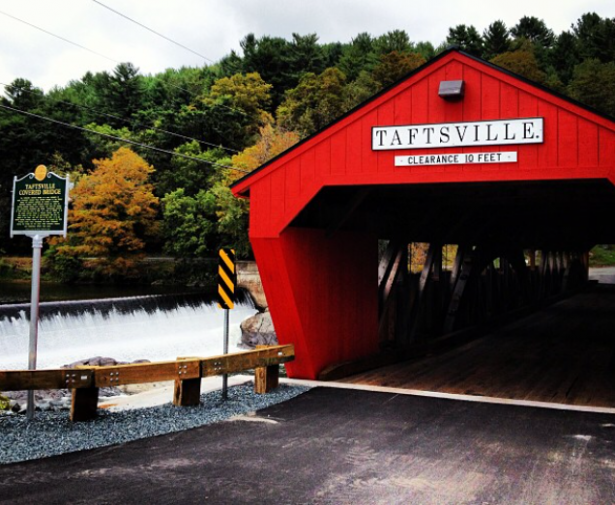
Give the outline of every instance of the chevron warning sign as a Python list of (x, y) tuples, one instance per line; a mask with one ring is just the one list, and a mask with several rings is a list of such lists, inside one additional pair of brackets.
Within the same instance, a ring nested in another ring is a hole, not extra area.
[(225, 309), (233, 309), (234, 307), (236, 286), (237, 279), (235, 259), (235, 251), (232, 249), (220, 249), (219, 254), (218, 281), (218, 307)]

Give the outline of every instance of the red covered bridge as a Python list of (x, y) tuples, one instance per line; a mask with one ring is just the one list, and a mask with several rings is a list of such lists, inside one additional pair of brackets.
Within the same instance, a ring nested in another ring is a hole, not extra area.
[[(297, 360), (287, 366), (290, 376), (314, 378), (326, 367), (376, 354), (385, 346), (404, 349), (459, 328), (475, 325), (498, 313), (532, 304), (585, 282), (587, 273), (587, 251), (597, 243), (615, 243), (615, 122), (549, 90), (457, 50), (449, 50), (324, 129), (234, 184), (234, 195), (251, 199), (250, 238), (280, 343), (295, 343)], [(430, 249), (421, 275), (412, 276), (407, 267), (408, 243), (430, 243)], [(451, 271), (442, 271), (442, 245), (457, 244), (457, 256)], [(387, 250), (379, 253), (379, 241), (388, 241)]]

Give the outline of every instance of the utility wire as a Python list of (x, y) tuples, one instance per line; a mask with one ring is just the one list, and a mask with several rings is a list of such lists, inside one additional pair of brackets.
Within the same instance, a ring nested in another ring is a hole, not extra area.
[[(216, 148), (221, 148), (229, 152), (240, 153), (237, 150), (218, 145), (173, 132), (150, 125), (147, 128), (173, 136), (184, 139), (198, 142), (202, 144)], [(70, 106), (74, 106), (79, 108), (93, 112), (97, 114), (119, 120), (129, 124), (133, 121), (113, 114), (103, 112), (88, 106), (82, 105), (72, 102), (56, 99), (54, 100), (57, 102), (62, 103)], [(0, 82), (0, 85), (6, 88), (14, 88), (14, 86)], [(24, 89), (20, 89), (20, 91), (30, 94), (35, 94), (34, 92)]]
[(117, 64), (121, 63), (120, 62), (105, 55), (88, 48), (58, 35), (48, 31), (40, 27), (7, 13), (0, 10), (0, 14), (6, 16), (31, 27), (42, 32), (87, 51), (98, 56), (106, 59)]
[(62, 126), (79, 130), (86, 132), (95, 134), (118, 141), (123, 142), (140, 147), (168, 154), (173, 156), (177, 156), (213, 166), (223, 168), (239, 171), (239, 172), (250, 173), (250, 171), (201, 159), (195, 157), (172, 151), (167, 150), (146, 144), (141, 143), (124, 138), (100, 132), (93, 130), (57, 120), (51, 118), (4, 105), (0, 104), (0, 108), (1, 108), (46, 121), (57, 124)]
[[(80, 48), (105, 59), (117, 64), (123, 63), (110, 57), (79, 44), (42, 28), (38, 26), (23, 20), (0, 10), (0, 14), (1, 14), (27, 25), (33, 28), (65, 42)], [(249, 116), (246, 112), (238, 108), (232, 107), (222, 104), (216, 104), (219, 106), (239, 113), (245, 116)], [(192, 92), (184, 88), (169, 82), (166, 82), (167, 85), (191, 94)]]
[(212, 63), (216, 62), (203, 55), (180, 43), (162, 34), (147, 26), (124, 14), (106, 5), (98, 0), (91, 0), (99, 5), (120, 16), (130, 21), (164, 39), (186, 50), (203, 59)]

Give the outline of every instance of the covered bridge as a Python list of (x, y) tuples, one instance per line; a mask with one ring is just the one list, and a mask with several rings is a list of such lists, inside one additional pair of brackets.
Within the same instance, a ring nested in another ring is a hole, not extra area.
[[(586, 281), (588, 251), (593, 245), (615, 243), (615, 122), (599, 113), (554, 92), (458, 50), (448, 50), (324, 129), (233, 184), (234, 195), (251, 199), (250, 238), (280, 343), (295, 343), (297, 359), (287, 367), (292, 377), (316, 378), (326, 367), (374, 355), (386, 346), (400, 350), (457, 329), (477, 324), (491, 315), (540, 301)], [(412, 276), (407, 267), (408, 243), (419, 242), (431, 244), (422, 273)], [(442, 272), (442, 245), (457, 244), (457, 256), (450, 272)]]

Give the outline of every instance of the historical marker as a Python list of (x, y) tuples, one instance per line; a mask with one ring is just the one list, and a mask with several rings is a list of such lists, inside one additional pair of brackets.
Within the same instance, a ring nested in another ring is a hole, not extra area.
[[(38, 333), (40, 286), (41, 251), (44, 238), (53, 235), (67, 236), (68, 195), (70, 186), (68, 176), (63, 178), (51, 172), (43, 165), (38, 165), (33, 173), (28, 174), (20, 178), (14, 177), (11, 213), (10, 234), (11, 238), (16, 235), (31, 236), (33, 252), (31, 293), (29, 349), (28, 369), (36, 370)], [(34, 416), (34, 391), (28, 391), (27, 412), (27, 418), (31, 420)]]

